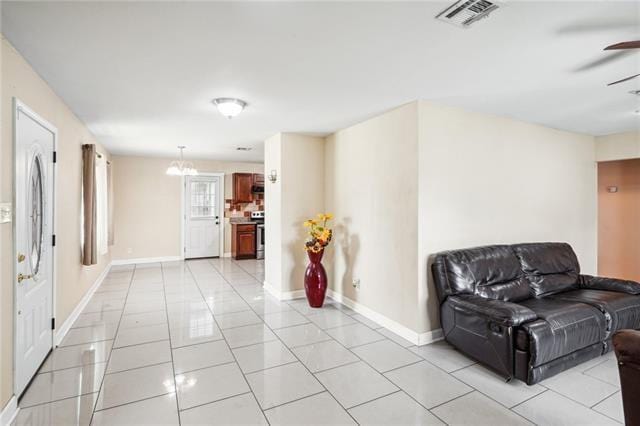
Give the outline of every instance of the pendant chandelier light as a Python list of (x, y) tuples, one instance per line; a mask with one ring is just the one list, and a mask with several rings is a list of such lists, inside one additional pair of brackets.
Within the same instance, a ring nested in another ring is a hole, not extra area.
[(194, 176), (198, 174), (192, 162), (188, 161), (184, 161), (183, 155), (183, 151), (185, 148), (185, 146), (177, 146), (180, 151), (180, 160), (172, 161), (166, 171), (166, 174), (172, 176)]

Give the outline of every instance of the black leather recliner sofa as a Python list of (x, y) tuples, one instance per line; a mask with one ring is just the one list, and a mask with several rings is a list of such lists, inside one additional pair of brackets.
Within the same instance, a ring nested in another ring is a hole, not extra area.
[(581, 275), (577, 258), (570, 245), (563, 243), (528, 243), (513, 245), (498, 245), (450, 251), (437, 254), (432, 265), (432, 271), (440, 303), (440, 316), (445, 339), (458, 349), (490, 367), (508, 380), (514, 377), (531, 385), (585, 361), (611, 351), (611, 337), (615, 331), (622, 329), (640, 329), (640, 283), (622, 280)]

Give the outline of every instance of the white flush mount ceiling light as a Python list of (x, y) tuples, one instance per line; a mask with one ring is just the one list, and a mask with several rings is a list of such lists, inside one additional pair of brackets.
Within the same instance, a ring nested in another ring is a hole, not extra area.
[(180, 151), (180, 160), (176, 160), (172, 161), (166, 171), (166, 174), (172, 176), (194, 176), (198, 174), (192, 162), (188, 161), (184, 161), (183, 154), (183, 150), (187, 147), (183, 146), (177, 146)]
[(230, 119), (236, 116), (242, 112), (247, 105), (245, 101), (239, 99), (233, 98), (217, 98), (212, 101), (222, 115)]

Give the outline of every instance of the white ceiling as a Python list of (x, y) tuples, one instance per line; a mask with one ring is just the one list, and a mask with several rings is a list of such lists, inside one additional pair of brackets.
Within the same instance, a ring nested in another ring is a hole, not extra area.
[[(598, 135), (638, 129), (640, 119), (632, 112), (640, 107), (639, 98), (627, 93), (640, 87), (640, 79), (608, 88), (606, 83), (640, 72), (640, 50), (619, 55), (603, 52), (601, 48), (615, 42), (640, 39), (640, 2), (600, 1), (508, 1), (506, 6), (467, 31), (433, 19), (449, 2), (368, 3), (172, 2), (2, 2), (2, 32), (92, 131), (101, 143), (115, 153), (159, 155), (176, 155), (176, 145), (188, 145), (188, 156), (233, 160), (262, 161), (262, 140), (279, 131), (327, 134), (417, 98), (507, 116), (562, 129)], [(209, 101), (217, 97), (240, 97), (250, 105), (239, 117), (229, 120), (219, 115)], [(235, 151), (236, 146), (254, 147), (250, 152)]]

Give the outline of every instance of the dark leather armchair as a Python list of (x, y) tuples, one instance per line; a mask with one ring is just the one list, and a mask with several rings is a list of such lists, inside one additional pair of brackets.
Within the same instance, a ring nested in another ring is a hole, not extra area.
[(614, 348), (618, 362), (625, 419), (626, 425), (640, 425), (640, 331), (632, 330), (622, 330), (615, 333), (613, 337), (613, 342)]
[(578, 260), (572, 248), (566, 243), (529, 243), (513, 245), (497, 245), (437, 253), (431, 268), (440, 303), (440, 318), (445, 339), (460, 350), (490, 367), (508, 380), (515, 377), (531, 385), (610, 350), (612, 333), (621, 329), (640, 329), (640, 283), (629, 281), (581, 275)]

